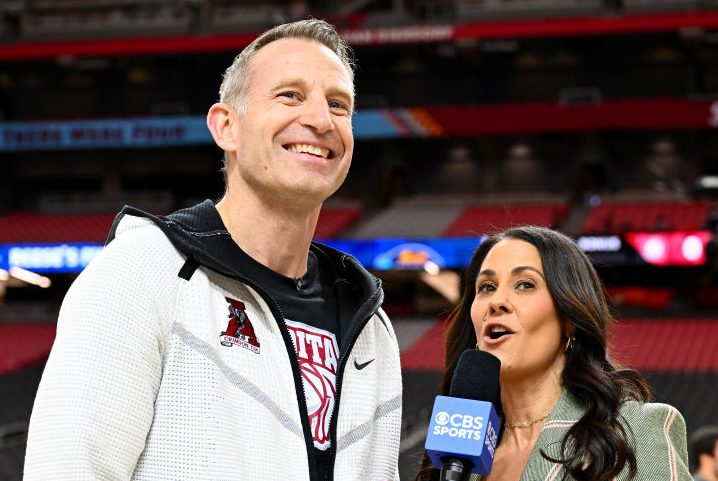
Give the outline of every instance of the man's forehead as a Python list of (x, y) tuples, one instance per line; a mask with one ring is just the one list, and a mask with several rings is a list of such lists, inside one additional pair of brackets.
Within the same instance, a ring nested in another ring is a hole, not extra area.
[[(310, 39), (292, 37), (280, 39), (272, 42), (259, 49), (251, 59), (248, 66), (248, 73), (250, 78), (255, 78), (258, 73), (264, 69), (269, 69), (266, 75), (271, 75), (270, 81), (275, 87), (287, 84), (297, 84), (305, 74), (290, 71), (297, 67), (307, 67), (307, 60), (303, 55), (311, 53), (320, 53), (328, 60), (337, 66), (338, 70), (322, 69), (320, 75), (326, 79), (330, 79), (334, 86), (332, 90), (347, 94), (352, 101), (354, 97), (353, 77), (351, 73), (337, 55), (328, 47), (320, 42)], [(316, 72), (313, 68), (312, 73)]]
[(319, 53), (328, 60), (335, 62), (344, 70), (350, 80), (352, 79), (352, 73), (333, 50), (317, 40), (295, 37), (289, 37), (276, 40), (265, 45), (257, 50), (250, 62), (250, 68), (271, 60), (275, 60), (279, 57), (288, 57), (299, 56), (310, 53)]

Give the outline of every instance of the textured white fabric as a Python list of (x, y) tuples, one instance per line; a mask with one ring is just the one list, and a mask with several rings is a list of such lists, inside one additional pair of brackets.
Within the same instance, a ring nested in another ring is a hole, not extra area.
[[(68, 293), (60, 313), (57, 338), (40, 385), (31, 418), (25, 466), (25, 481), (44, 480), (309, 480), (308, 457), (290, 359), (278, 325), (263, 299), (250, 287), (200, 267), (188, 281), (176, 276), (185, 261), (156, 226), (147, 220), (126, 216), (118, 227), (117, 236), (77, 279)], [(335, 481), (380, 481), (397, 478), (401, 409), (401, 381), (398, 345), (390, 324), (375, 314), (367, 323), (348, 358), (341, 389), (337, 425)], [(221, 346), (220, 333), (227, 329), (228, 297), (243, 302), (260, 344), (259, 354), (239, 346)], [(353, 359), (363, 362), (375, 358), (367, 368), (356, 370)]]

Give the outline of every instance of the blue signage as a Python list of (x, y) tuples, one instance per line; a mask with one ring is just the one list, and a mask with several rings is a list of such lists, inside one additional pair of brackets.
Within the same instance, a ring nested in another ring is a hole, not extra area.
[[(476, 236), (465, 238), (393, 239), (366, 239), (359, 240), (337, 239), (320, 240), (319, 242), (345, 252), (357, 258), (361, 264), (370, 269), (379, 270), (417, 270), (460, 269), (469, 265), (472, 255), (485, 236)], [(12, 244), (0, 245), (0, 268), (5, 269), (16, 266), (41, 273), (80, 272), (102, 248), (102, 244), (86, 243), (65, 243), (63, 244)], [(605, 251), (616, 249), (616, 241), (613, 236), (603, 238), (591, 237), (589, 243), (582, 238), (578, 238), (578, 245), (592, 257)]]
[[(481, 241), (479, 237), (471, 238), (406, 240), (402, 239), (344, 240), (332, 240), (320, 241), (330, 246), (353, 255), (367, 268), (379, 270), (417, 270), (426, 269), (428, 265), (440, 268), (461, 268), (468, 265), (472, 254)], [(80, 272), (102, 248), (102, 244), (82, 243), (67, 243), (65, 244), (12, 244), (0, 245), (0, 268), (7, 269), (13, 266), (21, 267), (40, 273), (59, 273)]]
[[(202, 116), (174, 116), (170, 117), (44, 122), (0, 122), (0, 151), (62, 150), (81, 149), (140, 148), (192, 145), (206, 145), (213, 144), (213, 139), (206, 125), (206, 118)], [(355, 138), (362, 139), (397, 137), (400, 133), (379, 109), (356, 113), (352, 119)]]
[(69, 273), (82, 271), (89, 263), (103, 248), (103, 244), (69, 243), (67, 244), (12, 244), (0, 245), (0, 268), (7, 270), (12, 267), (20, 267), (38, 273)]
[(54, 150), (67, 149), (124, 148), (137, 147), (153, 147), (212, 143), (212, 138), (207, 128), (204, 117), (179, 116), (175, 117), (100, 120), (53, 122), (8, 122), (0, 123), (0, 151)]
[(325, 244), (348, 253), (357, 258), (361, 264), (370, 269), (383, 270), (418, 270), (425, 269), (430, 265), (442, 268), (455, 269), (462, 268), (469, 264), (471, 256), (484, 237), (460, 238), (402, 239), (341, 240), (334, 239), (319, 241)]

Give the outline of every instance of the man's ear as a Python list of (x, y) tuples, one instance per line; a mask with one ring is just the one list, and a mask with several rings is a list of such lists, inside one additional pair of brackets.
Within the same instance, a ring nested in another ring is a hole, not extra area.
[(239, 118), (234, 110), (226, 104), (222, 103), (215, 103), (209, 110), (207, 117), (207, 125), (216, 144), (226, 152), (235, 152), (238, 148), (237, 141), (238, 143), (237, 135)]

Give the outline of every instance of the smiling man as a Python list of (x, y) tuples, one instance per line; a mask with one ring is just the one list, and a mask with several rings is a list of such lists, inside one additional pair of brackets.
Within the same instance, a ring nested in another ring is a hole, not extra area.
[(401, 416), (401, 379), (398, 347), (391, 324), (380, 307), (383, 297), (380, 283), (348, 255), (311, 242), (322, 203), (339, 188), (347, 174), (353, 153), (352, 116), (354, 94), (351, 52), (332, 26), (318, 19), (281, 25), (264, 33), (235, 58), (220, 87), (220, 102), (210, 107), (207, 124), (217, 144), (224, 151), (225, 195), (215, 205), (211, 200), (163, 217), (126, 207), (117, 217), (107, 247), (79, 277), (64, 300), (59, 320), (57, 338), (41, 382), (31, 420), (24, 479), (121, 480), (197, 479), (348, 481), (396, 480)]

